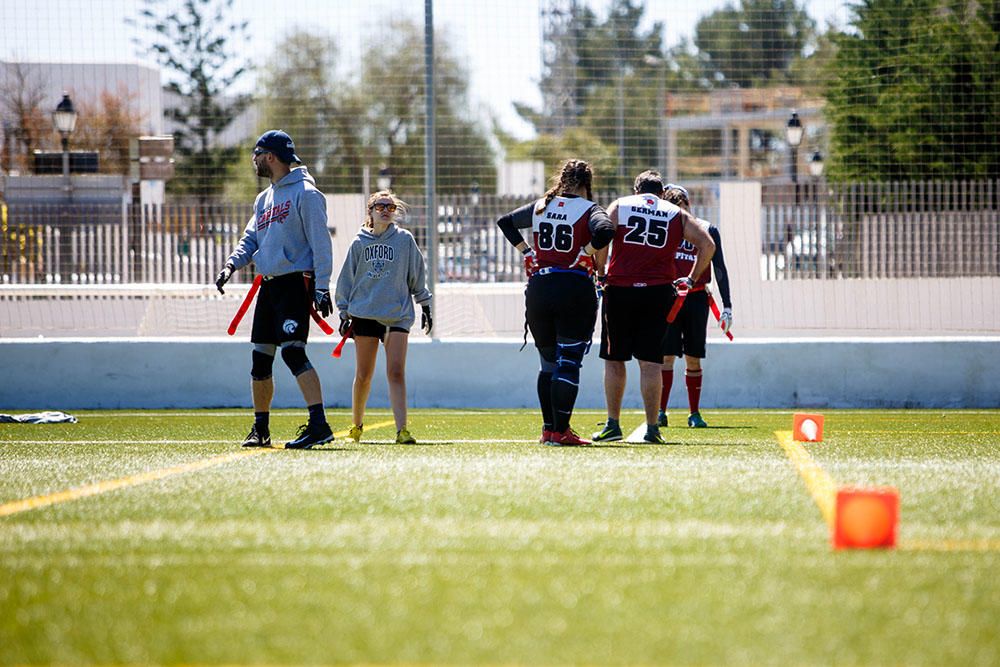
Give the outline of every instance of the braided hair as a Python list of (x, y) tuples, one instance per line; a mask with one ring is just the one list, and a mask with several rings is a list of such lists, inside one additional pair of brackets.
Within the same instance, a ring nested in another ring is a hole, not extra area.
[(568, 191), (576, 190), (581, 187), (585, 188), (587, 200), (593, 200), (592, 189), (593, 172), (589, 163), (583, 160), (569, 159), (562, 164), (558, 175), (552, 178), (552, 186), (546, 191), (543, 202), (536, 209), (536, 213), (541, 213), (556, 196)]

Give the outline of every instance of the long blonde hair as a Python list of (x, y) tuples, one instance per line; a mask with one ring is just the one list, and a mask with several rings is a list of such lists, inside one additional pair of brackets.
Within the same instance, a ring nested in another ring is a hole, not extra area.
[(396, 210), (393, 214), (393, 222), (398, 223), (400, 219), (404, 216), (407, 209), (404, 201), (402, 200), (390, 190), (386, 189), (374, 193), (369, 197), (366, 208), (366, 217), (363, 226), (370, 230), (374, 228), (373, 218), (371, 213), (373, 205), (381, 198), (390, 198), (396, 206)]
[(568, 191), (576, 190), (581, 187), (585, 187), (587, 200), (593, 200), (592, 189), (593, 172), (589, 163), (583, 160), (569, 159), (561, 165), (559, 173), (553, 176), (551, 181), (552, 185), (545, 194), (543, 203), (536, 209), (536, 213), (542, 213), (554, 197)]

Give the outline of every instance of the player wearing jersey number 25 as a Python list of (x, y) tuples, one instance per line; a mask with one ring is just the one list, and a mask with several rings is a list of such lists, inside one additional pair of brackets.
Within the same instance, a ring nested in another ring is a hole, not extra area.
[[(610, 242), (615, 230), (605, 211), (592, 201), (592, 172), (589, 164), (581, 160), (567, 160), (553, 177), (552, 185), (543, 198), (505, 214), (497, 222), (508, 241), (524, 253), (528, 284), (526, 291), (526, 317), (540, 360), (537, 389), (543, 422), (541, 442), (553, 445), (578, 445), (589, 443), (577, 435), (569, 425), (578, 392), (580, 372), (583, 359), (589, 349), (596, 321), (597, 299), (592, 279), (593, 267), (592, 255)], [(525, 241), (519, 230), (531, 228), (531, 243)]]
[(611, 246), (596, 253), (597, 270), (601, 275), (610, 248), (610, 259), (602, 308), (601, 356), (605, 361), (605, 389), (607, 416), (605, 428), (593, 436), (595, 441), (617, 441), (624, 437), (619, 422), (626, 382), (626, 362), (634, 356), (638, 361), (640, 372), (640, 391), (644, 405), (646, 424), (645, 442), (664, 443), (656, 421), (661, 389), (660, 367), (663, 359), (662, 341), (667, 329), (666, 318), (673, 301), (674, 256), (684, 240), (699, 248), (700, 263), (693, 265), (687, 279), (693, 282), (706, 267), (715, 248), (712, 239), (688, 212), (662, 198), (664, 187), (661, 175), (654, 170), (643, 171), (635, 180), (633, 194), (616, 200), (607, 209), (616, 230)]

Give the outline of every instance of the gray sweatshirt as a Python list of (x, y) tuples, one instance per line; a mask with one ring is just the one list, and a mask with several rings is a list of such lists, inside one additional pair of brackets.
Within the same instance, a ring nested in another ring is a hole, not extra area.
[(236, 248), (227, 260), (237, 269), (255, 261), (257, 271), (264, 275), (280, 275), (303, 271), (314, 271), (316, 289), (329, 289), (332, 272), (332, 242), (327, 226), (326, 198), (315, 186), (315, 182), (304, 166), (295, 168), (277, 183), (258, 194), (254, 206), (254, 211)]
[(336, 284), (336, 304), (341, 315), (375, 320), (387, 326), (412, 328), (415, 318), (413, 299), (420, 305), (430, 305), (432, 297), (426, 286), (426, 268), (424, 258), (411, 233), (391, 223), (382, 234), (377, 236), (369, 229), (362, 227), (350, 248)]

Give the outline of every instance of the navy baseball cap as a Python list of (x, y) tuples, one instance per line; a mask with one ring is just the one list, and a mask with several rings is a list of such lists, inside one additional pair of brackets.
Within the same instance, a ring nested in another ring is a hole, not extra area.
[(281, 130), (269, 130), (260, 136), (254, 146), (272, 152), (283, 162), (287, 164), (294, 162), (301, 163), (302, 161), (295, 153), (295, 147), (292, 139), (287, 133)]

